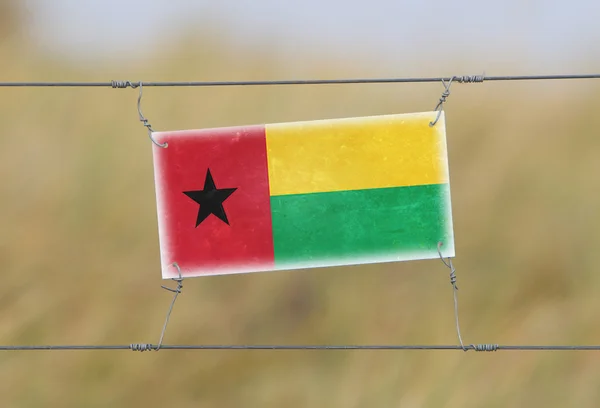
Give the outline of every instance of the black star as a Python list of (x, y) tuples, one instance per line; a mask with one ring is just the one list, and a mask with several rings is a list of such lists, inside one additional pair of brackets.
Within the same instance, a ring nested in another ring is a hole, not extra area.
[(198, 212), (196, 223), (196, 227), (201, 223), (211, 214), (213, 214), (224, 222), (229, 225), (228, 219), (225, 212), (222, 203), (238, 188), (217, 189), (211, 174), (210, 169), (208, 169), (203, 190), (191, 191), (182, 192), (186, 195), (200, 205)]

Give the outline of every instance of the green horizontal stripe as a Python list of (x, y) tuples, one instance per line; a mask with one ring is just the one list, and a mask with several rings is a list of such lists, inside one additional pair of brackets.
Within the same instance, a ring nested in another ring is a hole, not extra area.
[(351, 263), (354, 258), (369, 262), (371, 258), (410, 257), (411, 253), (436, 251), (439, 240), (445, 243), (444, 247), (453, 246), (452, 225), (450, 218), (450, 191), (448, 183), (405, 187), (356, 190), (336, 192), (271, 196), (271, 206), (276, 268), (294, 264), (309, 263), (313, 266), (320, 264), (336, 264)]

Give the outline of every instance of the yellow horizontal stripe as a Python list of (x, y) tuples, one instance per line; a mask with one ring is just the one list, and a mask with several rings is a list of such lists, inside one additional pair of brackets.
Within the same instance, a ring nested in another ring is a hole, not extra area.
[(431, 184), (448, 182), (448, 173), (445, 131), (445, 120), (443, 112), (435, 126), (430, 127), (429, 123), (436, 118), (437, 112), (419, 113), (274, 124), (266, 125), (266, 136), (270, 191), (270, 195), (280, 195)]

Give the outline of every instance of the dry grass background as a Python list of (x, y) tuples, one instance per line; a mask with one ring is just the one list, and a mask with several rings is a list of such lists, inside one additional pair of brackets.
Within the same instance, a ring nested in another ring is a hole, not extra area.
[[(135, 89), (2, 89), (0, 145), (0, 265), (3, 275), (0, 291), (0, 344), (103, 344), (156, 343), (172, 295), (161, 288), (150, 140), (137, 119)], [(599, 194), (600, 155), (598, 85), (593, 82), (527, 82), (455, 86), (446, 107), (463, 339), (468, 343), (533, 344), (599, 344), (600, 303), (596, 253), (600, 241)], [(532, 407), (597, 406), (600, 399), (600, 357), (594, 352), (499, 352), (495, 353), (354, 351), (164, 351), (156, 353), (87, 351), (79, 352), (0, 352), (0, 405), (7, 407), (70, 406), (279, 407)], [(169, 344), (213, 343), (352, 344), (456, 344), (448, 271), (439, 260), (398, 264), (204, 278), (187, 281), (176, 305), (165, 340)], [(440, 84), (295, 87), (145, 89), (144, 112), (156, 129), (161, 130), (432, 110), (442, 89)], [(12, 32), (5, 16), (0, 47), (0, 73), (3, 80), (212, 79), (254, 79), (300, 77), (372, 76), (368, 64), (357, 55), (340, 62), (314, 55), (312, 68), (292, 67), (263, 49), (240, 49), (210, 35), (198, 42), (183, 42), (144, 60), (79, 68), (34, 46)], [(443, 71), (462, 72), (458, 61)]]

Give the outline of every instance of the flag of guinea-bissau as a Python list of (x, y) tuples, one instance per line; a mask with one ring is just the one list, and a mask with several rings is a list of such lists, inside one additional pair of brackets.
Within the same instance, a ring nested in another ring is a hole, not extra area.
[(210, 129), (156, 132), (152, 135), (158, 143), (168, 142), (168, 147), (153, 146), (160, 246), (163, 278), (177, 278), (177, 271), (171, 264), (178, 263), (184, 277), (423, 259), (438, 257), (438, 243), (442, 242), (442, 256), (454, 256), (454, 245), (444, 115), (431, 127), (437, 112), (417, 113)]

